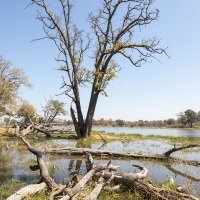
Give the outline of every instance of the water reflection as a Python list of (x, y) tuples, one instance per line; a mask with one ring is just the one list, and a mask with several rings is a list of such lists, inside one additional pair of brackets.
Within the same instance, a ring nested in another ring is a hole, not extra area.
[[(200, 172), (199, 167), (184, 165), (181, 163), (170, 165), (167, 163), (162, 164), (148, 161), (134, 160), (119, 160), (112, 160), (112, 164), (115, 165), (120, 166), (120, 171), (127, 172), (136, 172), (137, 170), (131, 166), (134, 164), (143, 165), (149, 170), (148, 177), (153, 181), (161, 183), (167, 180), (167, 174), (174, 178), (176, 183), (182, 185), (188, 185), (197, 191), (197, 194), (200, 195), (200, 187), (199, 183), (200, 179)], [(8, 149), (6, 145), (8, 141), (0, 142), (0, 181), (3, 182), (12, 178), (30, 183), (36, 183), (39, 179), (39, 171), (34, 172), (29, 169), (30, 159), (35, 159), (34, 155), (30, 154), (26, 148), (21, 148), (21, 146), (13, 141), (12, 140)], [(64, 147), (84, 147), (96, 149), (109, 150), (124, 152), (133, 151), (140, 151), (143, 153), (161, 153), (169, 150), (172, 146), (166, 142), (148, 140), (142, 141), (135, 140), (126, 142), (122, 141), (117, 141), (105, 144), (101, 142), (93, 144), (85, 144), (80, 142), (63, 140), (48, 140), (41, 143), (37, 141), (36, 147), (41, 148), (49, 148), (57, 146)], [(59, 182), (66, 183), (69, 179), (70, 173), (75, 170), (81, 175), (86, 174), (89, 169), (87, 159), (80, 157), (71, 157), (64, 155), (51, 155), (47, 154), (43, 156), (45, 161), (50, 168), (54, 167), (54, 170), (50, 172), (54, 180), (59, 183)], [(178, 157), (189, 155), (196, 156), (197, 160), (199, 160), (199, 153), (191, 150), (181, 155), (181, 153), (177, 154)], [(102, 159), (98, 159), (94, 161), (96, 165), (108, 162), (108, 161)]]

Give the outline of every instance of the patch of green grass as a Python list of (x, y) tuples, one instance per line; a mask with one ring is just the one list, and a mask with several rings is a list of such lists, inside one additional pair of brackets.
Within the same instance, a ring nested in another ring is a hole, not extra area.
[(98, 133), (102, 134), (106, 134), (106, 131), (100, 130), (92, 130), (92, 134), (91, 132), (92, 135), (97, 135)]
[(22, 199), (25, 200), (49, 200), (50, 193), (47, 189), (43, 189), (42, 191), (33, 195), (28, 195), (24, 198)]
[(22, 163), (25, 165), (31, 166), (36, 165), (38, 164), (36, 159), (33, 159), (31, 158)]
[(178, 184), (174, 183), (170, 183), (167, 181), (162, 184), (162, 188), (164, 188), (168, 190), (172, 190), (176, 191), (176, 189), (178, 186)]
[(25, 186), (25, 183), (22, 182), (17, 180), (12, 179), (10, 180), (9, 180), (5, 183), (1, 185), (0, 186), (0, 200), (4, 200), (6, 199), (15, 192), (19, 190), (21, 187)]
[(108, 132), (107, 135), (117, 135), (113, 132)]

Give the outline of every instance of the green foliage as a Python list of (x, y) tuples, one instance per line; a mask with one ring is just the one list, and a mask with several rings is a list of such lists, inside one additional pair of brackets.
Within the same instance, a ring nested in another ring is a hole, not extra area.
[(51, 192), (46, 189), (43, 189), (42, 191), (33, 195), (28, 195), (24, 198), (22, 199), (25, 200), (49, 200), (50, 193)]
[(12, 64), (8, 61), (6, 61), (1, 55), (0, 58), (0, 116), (5, 115), (11, 115), (16, 109), (18, 100), (19, 100), (18, 92), (19, 88), (23, 85), (29, 87), (31, 87), (31, 85), (28, 81), (28, 79), (25, 75), (22, 69), (14, 68), (12, 68)]
[[(61, 12), (51, 12), (55, 8), (48, 5), (46, 0), (39, 1), (32, 0), (32, 5), (38, 6), (38, 15), (37, 19), (42, 23), (46, 38), (51, 39), (58, 51), (58, 61), (62, 63), (59, 70), (63, 72), (63, 82), (61, 88), (64, 91), (61, 93), (67, 95), (72, 101), (73, 122), (76, 128), (77, 136), (82, 139), (90, 135), (91, 125), (93, 118), (99, 95), (100, 94), (107, 96), (106, 89), (112, 79), (117, 78), (117, 72), (121, 69), (118, 63), (119, 56), (129, 61), (131, 65), (139, 67), (144, 63), (156, 59), (156, 55), (167, 54), (165, 49), (159, 47), (159, 41), (156, 36), (149, 39), (144, 39), (141, 34), (135, 37), (138, 29), (142, 30), (141, 26), (146, 26), (157, 20), (159, 11), (153, 8), (154, 1), (133, 1), (129, 0), (123, 1), (100, 1), (98, 9), (89, 14), (87, 22), (91, 28), (90, 34), (80, 30), (73, 21), (73, 10), (72, 1), (58, 1), (57, 6), (60, 6)], [(80, 86), (87, 86), (91, 84), (91, 88), (90, 101), (87, 112), (86, 117), (83, 116), (80, 96)], [(85, 66), (87, 57), (91, 58), (92, 62), (91, 66)], [(137, 37), (137, 43), (135, 40)]]
[(52, 123), (54, 121), (55, 117), (62, 115), (66, 115), (67, 113), (64, 107), (65, 105), (65, 103), (61, 101), (52, 99), (50, 99), (50, 101), (49, 99), (43, 109), (44, 115), (44, 117), (42, 117), (39, 119), (46, 123)]
[(25, 122), (28, 122), (29, 120), (29, 118), (33, 120), (34, 121), (35, 121), (36, 109), (27, 101), (23, 101), (23, 102), (17, 113), (18, 113), (18, 117), (20, 117), (24, 118)]
[(124, 120), (119, 119), (115, 121), (116, 125), (121, 127), (125, 125), (125, 124)]
[(200, 120), (199, 113), (197, 113), (194, 111), (190, 109), (187, 110), (182, 113), (179, 113), (178, 116), (178, 120), (177, 118), (178, 123), (182, 124), (183, 127), (186, 127), (193, 128), (193, 124), (199, 121)]

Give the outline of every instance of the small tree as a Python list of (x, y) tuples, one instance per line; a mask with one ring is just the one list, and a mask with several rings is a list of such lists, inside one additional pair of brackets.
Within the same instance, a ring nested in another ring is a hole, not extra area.
[(187, 110), (183, 112), (185, 113), (182, 113), (182, 112), (178, 114), (178, 120), (177, 118), (178, 123), (180, 123), (185, 127), (186, 127), (189, 126), (187, 127), (193, 128), (193, 124), (197, 122), (198, 120), (199, 122), (199, 117), (197, 113), (194, 111), (190, 109)]
[(27, 101), (23, 101), (23, 102), (17, 113), (18, 117), (22, 117), (23, 118), (25, 122), (30, 122), (30, 118), (33, 121), (35, 121), (36, 117), (36, 109)]
[(65, 105), (65, 103), (61, 101), (51, 99), (47, 101), (45, 106), (41, 108), (43, 108), (43, 115), (42, 120), (43, 122), (41, 123), (45, 124), (49, 124), (53, 122), (57, 116), (64, 115), (68, 114), (67, 113), (64, 107)]
[(117, 127), (118, 126), (123, 127), (125, 124), (124, 120), (119, 119), (115, 121)]
[(178, 115), (177, 122), (183, 126), (183, 127), (187, 127), (187, 116), (183, 113), (179, 113)]
[[(90, 35), (83, 32), (73, 23), (72, 16), (72, 5), (70, 0), (57, 0), (62, 11), (57, 14), (50, 10), (50, 6), (46, 0), (32, 0), (32, 4), (37, 6), (43, 10), (38, 12), (37, 19), (42, 22), (44, 31), (47, 36), (42, 39), (47, 38), (53, 41), (59, 52), (57, 60), (63, 64), (59, 69), (65, 74), (63, 81), (62, 89), (64, 89), (63, 94), (67, 95), (72, 101), (72, 105), (70, 109), (71, 115), (78, 138), (83, 138), (89, 136), (91, 131), (93, 118), (99, 95), (102, 94), (106, 95), (106, 88), (110, 81), (116, 77), (116, 72), (121, 68), (117, 63), (117, 54), (125, 59), (129, 60), (132, 65), (139, 67), (144, 63), (150, 61), (157, 54), (166, 54), (165, 49), (158, 47), (159, 41), (156, 37), (149, 39), (139, 38), (142, 27), (145, 27), (158, 19), (158, 9), (151, 10), (154, 0), (102, 0), (100, 8), (93, 13), (89, 14), (88, 21), (91, 27)], [(85, 120), (82, 112), (79, 88), (89, 83), (92, 85), (89, 104)], [(85, 56), (89, 56), (93, 61), (93, 69), (85, 68), (84, 61)]]
[(190, 109), (189, 109), (184, 112), (187, 118), (187, 123), (188, 123), (190, 128), (193, 128), (193, 124), (198, 121), (198, 114), (194, 111)]
[(12, 64), (8, 61), (6, 61), (1, 55), (0, 57), (0, 116), (5, 115), (10, 115), (16, 108), (17, 103), (18, 99), (18, 91), (20, 87), (20, 86), (25, 85), (23, 86), (31, 87), (31, 85), (29, 82), (22, 69), (14, 68), (12, 68)]

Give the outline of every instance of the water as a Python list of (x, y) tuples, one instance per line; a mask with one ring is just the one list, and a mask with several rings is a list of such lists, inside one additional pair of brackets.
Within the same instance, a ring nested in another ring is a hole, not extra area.
[(131, 134), (135, 133), (136, 134), (141, 134), (145, 136), (148, 135), (155, 135), (170, 136), (174, 136), (191, 137), (200, 137), (200, 130), (195, 130), (171, 129), (164, 129), (146, 128), (138, 128), (120, 127), (93, 127), (92, 130), (100, 131), (104, 131), (107, 133), (113, 133), (118, 134), (122, 133)]
[[(141, 165), (146, 167), (149, 171), (148, 178), (154, 182), (163, 183), (168, 179), (167, 174), (171, 176), (178, 185), (186, 185), (196, 192), (196, 194), (200, 195), (200, 187), (199, 183), (200, 179), (200, 172), (199, 167), (183, 165), (182, 163), (171, 164), (167, 163), (162, 164), (158, 162), (135, 160), (124, 160), (112, 159), (112, 165), (120, 166), (119, 172), (139, 172), (131, 165)], [(30, 159), (35, 159), (34, 155), (30, 153), (18, 139), (13, 140), (5, 140), (0, 142), (0, 183), (4, 183), (9, 179), (14, 179), (26, 182), (27, 184), (36, 183), (39, 179), (39, 171), (33, 172), (29, 169)], [(47, 166), (51, 168), (50, 173), (53, 179), (58, 183), (66, 183), (69, 178), (70, 171), (77, 170), (82, 175), (87, 174), (87, 162), (84, 158), (78, 157), (71, 157), (64, 155), (58, 155), (46, 154), (42, 157), (46, 161)], [(124, 152), (139, 151), (142, 153), (163, 153), (172, 148), (173, 146), (166, 141), (160, 140), (155, 141), (151, 140), (139, 140), (135, 139), (130, 141), (115, 141), (108, 143), (98, 142), (87, 147), (94, 149), (108, 150)], [(77, 141), (71, 140), (54, 139), (52, 140), (46, 140), (42, 142), (34, 140), (29, 140), (30, 143), (35, 145), (33, 146), (37, 149), (59, 147), (77, 147)], [(196, 149), (192, 149), (189, 151), (181, 151), (173, 154), (173, 156), (187, 160), (200, 160), (199, 152), (200, 148)], [(109, 162), (108, 160), (104, 160), (100, 159), (95, 159), (95, 165)]]

